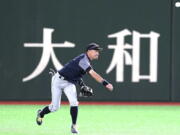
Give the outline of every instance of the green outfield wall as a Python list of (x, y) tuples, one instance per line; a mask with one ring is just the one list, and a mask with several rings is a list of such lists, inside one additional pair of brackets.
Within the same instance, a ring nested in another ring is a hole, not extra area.
[[(110, 0), (93, 0), (89, 1), (81, 0), (16, 0), (2, 0), (0, 3), (0, 18), (1, 16), (0, 29), (0, 100), (21, 100), (25, 101), (36, 100), (42, 101), (51, 99), (50, 85), (51, 79), (48, 73), (49, 68), (59, 69), (70, 60), (76, 56), (84, 52), (86, 45), (92, 42), (96, 42), (104, 49), (100, 55), (99, 60), (92, 62), (93, 67), (98, 73), (111, 82), (114, 86), (114, 92), (107, 91), (103, 86), (95, 81), (88, 74), (84, 78), (85, 82), (94, 89), (95, 97), (85, 99), (81, 98), (78, 100), (95, 101), (180, 101), (180, 59), (180, 8), (177, 1), (173, 0)], [(66, 100), (64, 93), (62, 100)]]

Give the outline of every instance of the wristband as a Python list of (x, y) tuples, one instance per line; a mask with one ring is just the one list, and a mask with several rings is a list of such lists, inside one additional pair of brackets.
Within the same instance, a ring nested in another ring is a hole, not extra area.
[(102, 84), (105, 86), (109, 84), (109, 82), (105, 80), (103, 80)]

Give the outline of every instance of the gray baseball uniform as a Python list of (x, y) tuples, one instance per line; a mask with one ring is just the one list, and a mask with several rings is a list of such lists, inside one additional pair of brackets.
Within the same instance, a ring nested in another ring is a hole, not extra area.
[(63, 90), (68, 99), (70, 104), (70, 106), (78, 106), (77, 94), (75, 85), (82, 77), (84, 75), (91, 69), (92, 69), (89, 59), (85, 53), (84, 53), (80, 55), (79, 55), (69, 62), (60, 70), (52, 77), (51, 87), (52, 101), (50, 105), (49, 106), (49, 110), (52, 112), (57, 111), (60, 106), (60, 104), (62, 92)]
[[(90, 50), (99, 50), (97, 51), (103, 50), (96, 43), (92, 43), (88, 45), (86, 49), (86, 53), (84, 53), (76, 57), (70, 61), (60, 70), (52, 77), (51, 84), (51, 89), (52, 99), (51, 104), (45, 107), (41, 110), (40, 108), (38, 111), (36, 121), (38, 125), (41, 125), (42, 124), (42, 120), (46, 114), (56, 111), (59, 109), (61, 101), (61, 96), (63, 91), (64, 92), (68, 99), (71, 107), (70, 108), (70, 112), (72, 120), (71, 132), (74, 133), (78, 133), (76, 126), (75, 128), (78, 112), (78, 102), (77, 97), (76, 86), (74, 86), (78, 83), (79, 83), (81, 87), (83, 83), (84, 86), (84, 84), (82, 80), (83, 75), (84, 75), (89, 72), (92, 68), (91, 63), (90, 65), (90, 60), (87, 55), (87, 51)], [(109, 83), (103, 80), (103, 85), (105, 85)]]

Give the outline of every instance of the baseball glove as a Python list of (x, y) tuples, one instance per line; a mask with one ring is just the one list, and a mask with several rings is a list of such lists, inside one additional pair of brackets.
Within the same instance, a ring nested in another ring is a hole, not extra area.
[(82, 86), (80, 89), (80, 91), (79, 96), (82, 97), (90, 97), (94, 95), (93, 90), (93, 89), (88, 86)]

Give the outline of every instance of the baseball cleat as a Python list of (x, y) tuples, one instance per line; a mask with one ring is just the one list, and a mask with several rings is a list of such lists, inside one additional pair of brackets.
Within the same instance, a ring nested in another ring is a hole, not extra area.
[(78, 130), (77, 130), (76, 126), (72, 125), (71, 128), (71, 133), (76, 134), (78, 134)]
[(41, 118), (40, 114), (41, 110), (39, 109), (37, 112), (36, 122), (39, 126), (40, 125), (42, 124), (42, 119), (44, 118)]

